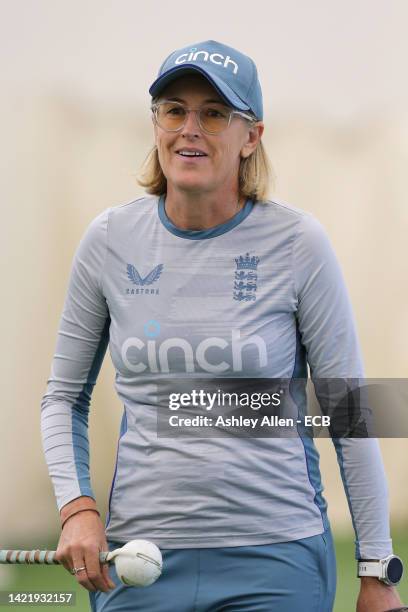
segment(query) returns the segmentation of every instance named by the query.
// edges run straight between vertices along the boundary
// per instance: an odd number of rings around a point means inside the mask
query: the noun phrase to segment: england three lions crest
[[[233,299],[239,301],[245,301],[247,302],[256,300],[257,282],[258,277],[257,273],[257,269],[260,259],[256,256],[250,256],[248,252],[246,255],[235,258],[236,268],[234,279],[234,286]]]

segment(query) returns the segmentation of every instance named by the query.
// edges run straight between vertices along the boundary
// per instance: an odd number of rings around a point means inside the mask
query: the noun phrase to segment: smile
[[[177,156],[178,155],[185,158],[194,158],[207,157],[207,154],[202,151],[198,150],[194,150],[182,149],[177,151],[176,150]]]

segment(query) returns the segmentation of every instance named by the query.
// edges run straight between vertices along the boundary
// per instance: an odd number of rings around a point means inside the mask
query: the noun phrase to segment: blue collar
[[[221,235],[229,231],[241,223],[250,213],[254,205],[253,201],[251,199],[247,199],[243,208],[239,211],[229,220],[213,227],[201,230],[191,230],[179,228],[172,223],[168,217],[165,210],[165,198],[164,194],[160,196],[158,203],[158,214],[161,221],[168,231],[179,237],[193,240],[213,238]]]

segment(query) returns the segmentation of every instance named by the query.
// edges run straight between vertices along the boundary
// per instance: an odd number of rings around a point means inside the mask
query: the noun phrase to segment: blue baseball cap
[[[164,87],[172,81],[184,74],[194,72],[200,73],[208,80],[227,103],[238,110],[251,110],[258,120],[262,120],[263,112],[262,93],[255,64],[252,59],[233,48],[213,40],[208,40],[203,42],[193,44],[173,52],[166,58],[159,70],[158,76],[149,89],[149,93],[154,97],[158,96]]]

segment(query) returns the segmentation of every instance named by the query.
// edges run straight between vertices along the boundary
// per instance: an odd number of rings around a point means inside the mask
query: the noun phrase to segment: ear
[[[264,126],[263,122],[257,122],[254,124],[250,125],[247,134],[246,139],[241,149],[240,154],[243,159],[250,156],[256,148],[261,138],[264,131]]]

